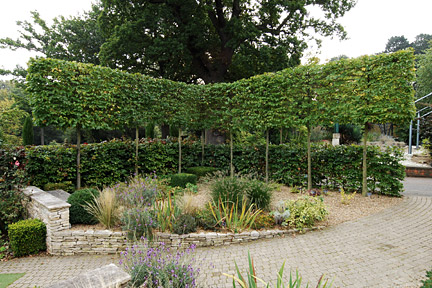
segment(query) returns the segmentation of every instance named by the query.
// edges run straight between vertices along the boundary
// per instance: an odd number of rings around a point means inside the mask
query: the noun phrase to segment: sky
[[[432,23],[430,16],[432,9],[432,0],[358,0],[357,5],[338,20],[345,28],[348,33],[349,40],[342,40],[325,38],[319,50],[312,40],[309,44],[310,48],[306,52],[303,60],[316,56],[323,62],[335,56],[344,55],[351,57],[356,57],[367,54],[374,54],[383,51],[387,42],[390,37],[404,35],[410,42],[414,41],[416,35],[423,33],[432,34]],[[74,16],[90,9],[92,0],[76,0],[70,1],[48,0],[15,0],[2,2],[2,11],[0,19],[0,38],[10,37],[16,39],[19,35],[16,20],[30,20],[30,11],[38,10],[42,18],[48,21],[59,15],[68,16]],[[30,57],[34,55],[24,50],[18,50],[14,52],[4,49],[0,49],[0,67],[7,69],[12,69],[17,65],[25,66]]]

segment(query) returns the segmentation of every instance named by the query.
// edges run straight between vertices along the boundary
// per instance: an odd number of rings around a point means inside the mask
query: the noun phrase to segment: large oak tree
[[[275,71],[299,64],[300,58],[307,45],[305,40],[312,32],[324,36],[336,35],[342,38],[346,36],[345,29],[335,21],[354,6],[355,0],[261,0],[257,1],[243,0],[133,0],[129,1],[115,0],[102,0],[103,11],[99,20],[106,40],[101,49],[100,57],[101,62],[109,66],[159,77],[186,82],[200,82],[210,83],[231,81],[270,71]],[[319,9],[324,16],[319,18],[310,16],[309,9]]]

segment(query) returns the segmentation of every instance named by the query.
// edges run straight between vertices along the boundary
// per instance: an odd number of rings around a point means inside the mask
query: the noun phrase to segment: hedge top
[[[407,50],[389,54],[384,54],[331,62],[323,65],[313,64],[290,68],[274,73],[268,73],[235,82],[206,85],[195,85],[154,78],[99,66],[53,59],[31,59],[28,70],[27,82],[36,125],[53,125],[61,128],[72,127],[79,127],[87,129],[114,129],[126,126],[139,126],[150,121],[155,121],[194,128],[245,128],[262,129],[288,127],[299,125],[311,126],[335,122],[363,124],[368,122],[377,123],[400,123],[413,118],[415,112],[413,83],[415,79],[414,60],[413,51]]]

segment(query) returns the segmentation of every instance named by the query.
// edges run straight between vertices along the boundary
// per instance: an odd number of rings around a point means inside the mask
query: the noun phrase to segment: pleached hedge
[[[313,187],[336,189],[343,187],[347,191],[360,191],[362,183],[362,146],[330,146],[318,144],[312,146],[312,153]],[[82,176],[83,186],[96,187],[101,187],[114,184],[125,180],[134,173],[134,142],[115,140],[105,143],[82,145]],[[55,183],[69,181],[74,182],[76,170],[75,160],[76,154],[76,146],[48,145],[27,148],[27,172],[31,177],[31,184],[40,187],[47,183]],[[405,176],[404,167],[397,162],[402,158],[401,152],[394,149],[382,152],[376,147],[368,147],[368,167],[370,174],[368,181],[368,190],[377,194],[399,195],[403,188],[401,182]],[[307,169],[306,147],[291,145],[270,145],[270,156],[269,161],[270,179],[285,184],[292,186],[296,185],[305,186]],[[140,155],[139,160],[140,172],[145,173],[169,174],[176,173],[178,144],[159,141],[148,141],[139,145]],[[234,164],[236,171],[243,173],[254,173],[263,179],[265,170],[264,146],[247,147],[234,145]],[[230,159],[230,145],[207,145],[205,152],[205,166],[214,167],[228,172]],[[188,143],[183,146],[183,161],[185,168],[201,165],[201,147],[199,143]]]

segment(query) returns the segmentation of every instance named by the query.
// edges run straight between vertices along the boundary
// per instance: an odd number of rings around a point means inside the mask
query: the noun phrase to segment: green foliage
[[[7,234],[7,226],[24,218],[25,214],[24,204],[27,202],[23,195],[19,190],[26,185],[26,154],[23,147],[15,147],[13,148],[0,149],[0,229],[1,234]]]
[[[147,138],[151,138],[151,139],[155,138],[155,124],[152,122],[148,122],[150,123],[147,123],[145,130],[145,137]]]
[[[286,208],[290,213],[290,217],[286,220],[288,225],[296,228],[301,230],[306,227],[312,227],[316,221],[320,221],[324,220],[328,212],[323,202],[323,198],[319,198],[304,196],[305,197],[295,200],[290,200],[286,201]]]
[[[255,205],[258,209],[267,210],[269,207],[271,200],[272,192],[273,188],[268,184],[264,182],[260,181],[256,179],[249,179],[247,182],[247,189],[245,194],[248,200],[248,203],[251,204]]]
[[[342,187],[348,192],[361,190],[361,170],[362,148],[354,145],[329,146],[312,144],[312,183],[315,188],[324,185],[331,189],[338,189]],[[98,188],[126,181],[134,173],[133,150],[133,143],[129,141],[120,141],[116,140],[104,143],[83,145],[82,172],[83,185]],[[28,147],[25,156],[28,160],[26,171],[31,177],[31,185],[42,187],[47,183],[57,183],[67,181],[75,182],[75,147],[66,145]],[[403,189],[401,181],[405,178],[404,166],[399,163],[403,155],[396,149],[381,151],[376,147],[369,146],[367,156],[369,160],[368,167],[369,172],[368,185],[369,192],[380,194],[399,196]],[[269,161],[270,167],[270,180],[290,186],[304,186],[307,172],[306,157],[306,148],[302,146],[283,144],[285,145],[270,145]],[[139,163],[142,173],[150,173],[154,171],[159,175],[175,173],[177,165],[177,144],[165,143],[157,141],[141,143]],[[234,145],[234,164],[238,172],[244,175],[249,174],[257,175],[259,179],[263,179],[265,164],[262,154],[266,147],[260,146],[240,146]],[[206,145],[205,165],[223,171],[227,171],[229,166],[229,145]],[[186,167],[194,167],[201,163],[201,145],[191,143],[183,147],[183,162]]]
[[[203,177],[211,174],[217,171],[217,169],[213,167],[206,167],[199,166],[195,167],[190,167],[184,170],[188,173],[196,175],[198,179],[201,177]]]
[[[424,284],[420,287],[422,288],[432,288],[432,269],[426,272],[426,279],[424,280],[422,280],[422,284]]]
[[[249,229],[253,225],[256,218],[263,210],[256,209],[252,203],[246,210],[246,205],[239,206],[239,203],[225,202],[220,199],[216,202],[213,201],[209,204],[209,208],[215,220],[217,225],[221,228],[227,229],[235,233],[241,232],[242,230]]]
[[[24,121],[22,133],[23,143],[23,145],[32,145],[34,144],[34,140],[33,125],[31,117],[27,117]]]
[[[247,205],[246,195],[245,194],[247,190],[247,182],[244,178],[240,177],[231,177],[220,174],[215,176],[211,183],[211,195],[214,202],[217,203],[219,200],[223,203],[234,203],[242,207]]]
[[[13,251],[15,256],[18,257],[33,254],[42,251],[46,250],[46,226],[41,220],[37,219],[25,219],[27,220],[22,220],[8,226],[8,234],[12,251]]]
[[[195,216],[197,221],[198,226],[199,226],[206,230],[214,230],[217,225],[217,221],[213,216],[212,212],[210,208],[210,203],[208,203],[205,207],[197,212]]]
[[[43,186],[43,190],[45,191],[62,190],[67,191],[65,192],[71,193],[75,191],[74,185],[73,185],[71,181],[64,181],[66,182],[54,183],[48,183]]]
[[[148,74],[154,77],[161,77],[178,81],[191,82],[201,79],[206,83],[211,83],[235,80],[270,71],[276,71],[299,64],[300,56],[307,46],[301,35],[310,29],[318,34],[326,36],[335,35],[345,38],[346,34],[341,25],[336,23],[337,18],[342,16],[354,6],[354,1],[334,1],[330,3],[317,1],[309,3],[298,1],[294,3],[282,2],[257,3],[251,6],[243,2],[207,2],[183,1],[177,2],[163,1],[151,2],[144,5],[139,1],[113,1],[103,0],[102,5],[104,10],[99,20],[108,39],[101,48],[100,59],[105,65],[113,67],[123,67],[131,71]],[[308,15],[308,4],[325,13],[326,18]],[[169,40],[163,35],[170,35]]]
[[[180,173],[178,174],[174,174],[171,176],[170,185],[170,186],[175,187],[187,188],[186,187],[186,185],[189,183],[196,185],[197,181],[197,175],[193,174],[184,173]]]
[[[137,207],[129,208],[123,212],[121,219],[122,227],[123,231],[127,231],[128,238],[132,240],[138,240],[143,237],[149,240],[153,240],[154,233],[154,229],[157,228],[157,223],[155,217],[154,212],[147,208]]]
[[[70,224],[94,224],[98,223],[97,219],[84,208],[87,206],[87,203],[94,203],[94,197],[99,195],[98,190],[90,188],[85,189],[77,190],[69,197],[67,201],[72,206],[69,208],[70,218]]]
[[[182,249],[172,249],[163,245],[155,245],[158,247],[152,247],[145,241],[138,241],[126,248],[126,251],[120,253],[120,263],[125,271],[131,275],[131,280],[128,284],[132,287],[138,287],[157,288],[161,287],[172,288],[184,288],[188,287],[193,288],[199,287],[196,282],[198,277],[199,269],[193,268],[192,263],[196,260],[190,257],[194,249],[193,244],[190,248]]]
[[[153,206],[154,213],[155,211],[157,224],[161,231],[171,231],[174,223],[175,223],[177,218],[182,214],[176,202],[175,196],[171,196],[171,193],[168,193],[168,195],[162,195],[162,197],[156,200]]]
[[[176,219],[176,223],[173,226],[173,232],[180,235],[185,234],[191,233],[196,231],[197,225],[195,218],[191,215],[186,214],[182,214]]]
[[[249,269],[247,272],[246,280],[242,275],[236,263],[235,264],[237,276],[224,273],[222,274],[233,279],[233,288],[237,288],[236,283],[237,281],[241,288],[255,288],[260,287],[257,283],[262,283],[266,288],[270,288],[270,284],[265,282],[261,279],[257,277],[256,270],[253,263],[253,260],[250,255],[250,252],[248,252],[248,257]],[[280,269],[277,274],[277,278],[276,285],[271,287],[280,288],[298,288],[302,287],[302,279],[297,270],[295,275],[290,274],[288,283],[284,283],[283,274],[285,263],[283,263]],[[322,275],[315,287],[318,288],[329,288],[333,286],[333,281],[329,283],[327,279],[323,279],[324,275]],[[309,283],[307,283],[306,288],[309,288]]]

